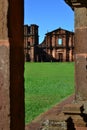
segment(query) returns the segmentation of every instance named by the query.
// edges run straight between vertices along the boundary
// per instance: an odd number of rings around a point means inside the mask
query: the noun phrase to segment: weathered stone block
[[[5,130],[6,126],[8,128],[10,128],[10,95],[9,91],[10,87],[10,81],[9,83],[10,78],[9,71],[9,44],[8,40],[0,40],[0,128],[3,128],[1,129]]]

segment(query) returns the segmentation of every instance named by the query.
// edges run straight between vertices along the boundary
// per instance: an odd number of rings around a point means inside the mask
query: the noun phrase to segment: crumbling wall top
[[[71,7],[74,11],[74,7],[87,7],[87,1],[85,0],[65,0],[66,3],[70,6],[71,6]]]

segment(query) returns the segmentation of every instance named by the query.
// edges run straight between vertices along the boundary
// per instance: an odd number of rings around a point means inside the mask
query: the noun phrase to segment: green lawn
[[[43,112],[47,110],[65,98],[70,95],[74,92],[74,63],[25,63],[25,122],[27,123],[31,122],[34,118]]]

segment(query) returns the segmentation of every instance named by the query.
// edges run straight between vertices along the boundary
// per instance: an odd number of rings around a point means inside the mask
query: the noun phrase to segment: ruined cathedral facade
[[[59,28],[50,32],[46,33],[45,37],[42,43],[40,45],[39,43],[38,26],[35,24],[31,24],[30,26],[26,25],[24,25],[24,49],[25,57],[25,61],[38,62],[70,62],[74,61],[74,33],[70,31],[62,29],[63,28]]]

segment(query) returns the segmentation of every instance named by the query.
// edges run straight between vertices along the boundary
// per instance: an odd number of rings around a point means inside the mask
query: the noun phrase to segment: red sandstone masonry
[[[9,40],[0,40],[0,46],[4,46],[9,47]]]
[[[24,18],[23,15],[23,11],[24,5],[23,0],[0,0],[0,130],[24,130],[25,123],[24,122],[24,51],[23,53],[24,48],[23,48],[24,46],[23,41],[24,43],[23,36],[24,38],[23,31],[23,22]]]
[[[9,91],[10,87],[10,81],[9,83],[10,78],[9,71],[9,44],[8,40],[0,40],[0,129],[7,130],[11,129],[10,128],[10,95]]]

